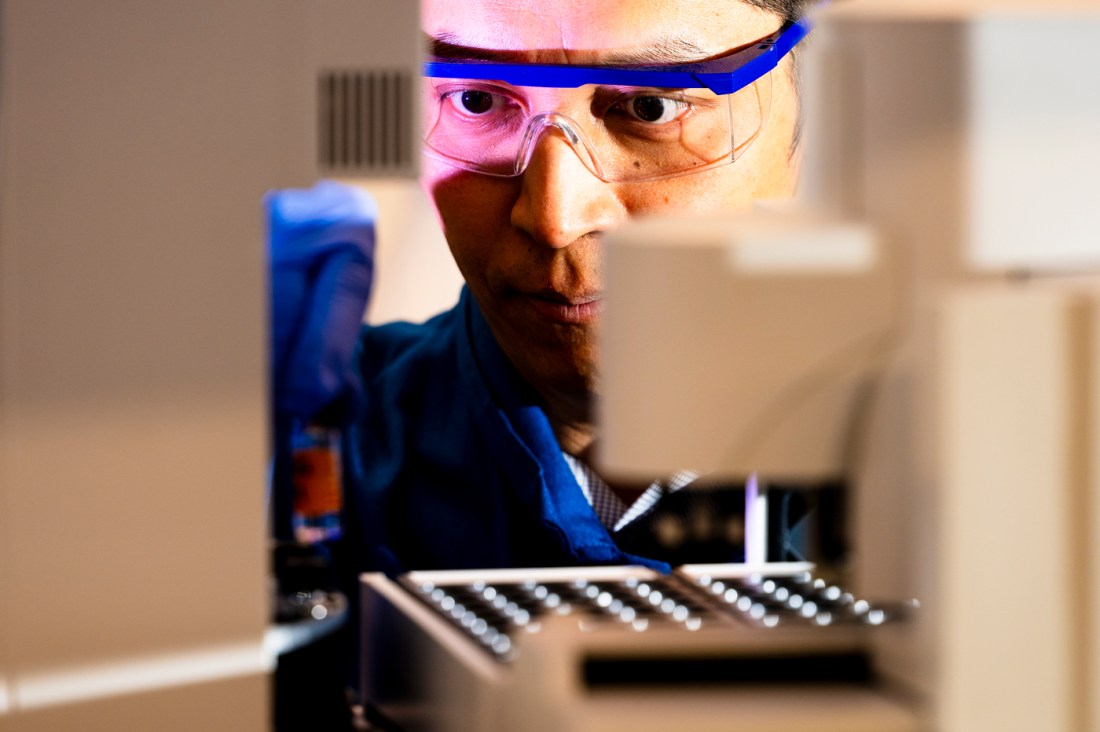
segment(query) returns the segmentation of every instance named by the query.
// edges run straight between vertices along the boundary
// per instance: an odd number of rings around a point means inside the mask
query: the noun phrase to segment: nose
[[[602,232],[625,220],[627,212],[613,185],[600,180],[586,167],[579,156],[587,151],[577,149],[575,140],[568,139],[568,131],[551,125],[544,129],[536,140],[525,171],[521,177],[521,190],[511,212],[511,223],[539,243],[554,248],[564,248],[586,235]]]

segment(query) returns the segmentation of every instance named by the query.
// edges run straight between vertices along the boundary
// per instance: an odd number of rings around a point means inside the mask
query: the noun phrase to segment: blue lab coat
[[[348,430],[346,455],[349,552],[358,569],[398,573],[406,570],[618,564],[640,564],[668,572],[667,563],[622,551],[594,513],[564,459],[536,392],[523,380],[500,349],[473,296],[464,288],[458,306],[422,324],[397,323],[363,329],[358,359],[366,392],[367,405]]]

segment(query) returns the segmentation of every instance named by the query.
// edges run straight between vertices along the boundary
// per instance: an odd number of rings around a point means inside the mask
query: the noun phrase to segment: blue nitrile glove
[[[323,409],[345,415],[362,399],[362,384],[353,362],[358,335],[372,282],[375,220],[378,210],[372,198],[359,188],[324,180],[310,189],[290,189],[268,192],[264,201],[267,217],[270,261],[273,401],[276,417],[313,418]]]

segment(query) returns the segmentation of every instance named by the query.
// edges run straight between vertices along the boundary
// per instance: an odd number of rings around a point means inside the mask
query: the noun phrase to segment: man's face
[[[435,203],[454,258],[503,350],[524,376],[545,394],[585,395],[595,391],[597,358],[596,339],[602,286],[600,248],[602,234],[632,217],[662,213],[738,211],[755,199],[785,197],[793,194],[797,167],[791,155],[798,111],[795,89],[785,63],[771,75],[771,115],[762,133],[734,164],[660,181],[608,183],[592,174],[560,134],[543,134],[523,175],[501,178],[461,170],[425,157],[423,183]],[[431,37],[466,47],[516,52],[515,61],[596,65],[613,53],[658,47],[658,42],[687,41],[713,57],[774,33],[782,23],[780,17],[733,0],[425,0],[423,15],[424,31]],[[562,91],[563,102],[581,90]]]

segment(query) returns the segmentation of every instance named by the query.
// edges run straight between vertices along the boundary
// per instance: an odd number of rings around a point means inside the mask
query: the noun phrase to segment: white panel
[[[1086,675],[1081,684],[1081,693],[1085,701],[1086,731],[1100,732],[1100,291],[1093,294],[1088,306],[1088,315],[1085,335],[1087,339],[1082,346],[1086,361],[1086,392],[1084,433],[1081,445],[1086,496],[1083,502],[1083,538],[1086,543],[1081,584],[1085,588],[1080,601],[1083,605],[1083,620],[1086,624],[1085,638],[1089,644],[1086,651],[1081,654],[1083,665],[1079,667]]]
[[[379,324],[397,320],[421,321],[452,307],[457,301],[463,280],[451,255],[433,206],[420,186],[415,181],[373,178],[353,181],[373,195],[379,206],[374,283],[366,316],[367,323]]]
[[[108,696],[77,703],[46,706],[27,710],[8,718],[8,732],[199,732],[270,731],[269,715],[264,701],[270,681],[266,674],[252,674],[203,683],[191,683],[120,696]]]
[[[1070,581],[1073,485],[1066,446],[1073,437],[1069,298],[1026,289],[961,293],[945,302],[939,345],[939,423],[943,468],[939,485],[940,537],[938,556],[940,595],[928,611],[935,613],[939,635],[938,728],[941,732],[1073,730],[1073,587]]]
[[[850,16],[862,18],[897,19],[908,21],[933,20],[965,20],[980,14],[994,12],[1000,13],[1011,12],[1025,13],[1033,16],[1039,7],[1045,15],[1063,15],[1096,9],[1095,0],[1047,0],[1043,3],[1036,0],[847,0],[829,11],[839,16]]]
[[[133,659],[128,659],[24,674],[14,689],[15,706],[23,711],[145,692],[257,674],[272,670],[262,648],[253,644],[239,644]]]
[[[600,458],[609,471],[652,477],[685,468],[742,478],[755,471],[774,479],[826,479],[841,474],[849,457],[847,431],[857,410],[856,397],[894,325],[896,274],[888,247],[880,249],[867,228],[805,216],[781,217],[759,212],[721,219],[653,219],[624,226],[606,239],[607,276],[603,352],[604,383],[599,418],[604,433]],[[812,257],[793,255],[817,247]]]
[[[1055,269],[1086,265],[1100,270],[1100,28],[1100,11],[1051,17],[1034,13],[985,17],[972,21],[969,42],[970,84],[970,169],[969,192],[972,210],[968,258],[978,268]]]

